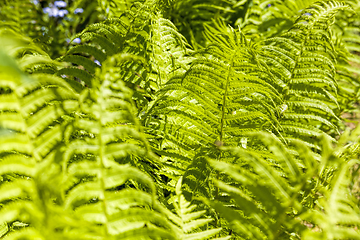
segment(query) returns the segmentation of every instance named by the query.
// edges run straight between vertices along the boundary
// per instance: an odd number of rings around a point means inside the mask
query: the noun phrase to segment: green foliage
[[[13,3],[7,1],[0,5],[1,18],[0,39],[2,46],[0,55],[0,238],[5,239],[299,239],[360,239],[359,168],[359,129],[345,129],[349,116],[359,110],[359,2],[270,0],[243,1],[223,0],[198,1],[194,0],[90,1],[84,0],[66,1],[71,12],[66,20],[46,16],[39,5],[26,0]],[[54,32],[46,36],[39,29],[48,21],[53,21]],[[73,13],[76,8],[84,8],[83,16]]]
[[[232,199],[231,206],[226,202],[204,200],[226,218],[233,230],[242,237],[246,239],[288,239],[292,236],[307,239],[360,239],[359,233],[353,227],[359,225],[358,207],[355,205],[348,188],[349,180],[348,169],[355,164],[359,164],[357,160],[345,161],[336,155],[343,151],[342,146],[331,150],[329,139],[322,138],[322,149],[327,152],[321,156],[321,162],[317,161],[308,147],[299,141],[295,142],[300,153],[299,160],[292,157],[283,144],[267,133],[255,133],[256,137],[260,138],[274,156],[265,159],[254,153],[238,148],[224,148],[236,157],[235,163],[228,163],[210,160],[211,165],[222,174],[230,176],[232,180],[227,183],[221,180],[214,179],[215,185]],[[275,168],[268,162],[276,162]],[[315,231],[315,226],[324,231]],[[320,208],[315,211],[314,206]],[[311,230],[304,226],[310,226]]]

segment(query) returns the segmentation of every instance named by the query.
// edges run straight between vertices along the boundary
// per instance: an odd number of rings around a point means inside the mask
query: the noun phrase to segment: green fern
[[[280,133],[289,144],[295,139],[301,139],[313,149],[320,149],[316,144],[316,132],[313,131],[315,127],[324,132],[334,136],[339,125],[339,117],[334,113],[338,107],[337,96],[337,83],[335,79],[336,74],[335,70],[336,58],[334,45],[332,41],[330,28],[330,22],[338,11],[349,8],[346,5],[330,1],[329,3],[320,2],[303,11],[301,16],[297,19],[293,27],[286,33],[281,36],[267,40],[269,44],[263,47],[263,57],[273,74],[281,82],[286,85],[283,98],[285,108],[282,112],[280,118],[280,123],[284,130]],[[294,121],[298,122],[301,125],[293,124]]]
[[[269,129],[273,129],[272,121],[276,122],[274,101],[279,101],[276,89],[262,79],[251,75],[251,70],[258,67],[253,50],[242,36],[231,29],[229,33],[220,33],[216,36],[209,34],[208,38],[212,38],[213,42],[204,53],[207,58],[201,57],[194,61],[191,67],[183,76],[175,77],[167,83],[165,87],[159,92],[159,97],[154,103],[148,114],[160,116],[164,121],[163,130],[166,134],[162,137],[170,142],[179,141],[189,149],[212,145],[216,140],[231,145],[237,145],[242,134],[251,128],[254,130],[262,126]],[[227,56],[232,56],[229,61]],[[208,31],[216,31],[214,28]],[[165,148],[163,140],[162,147]],[[192,146],[187,144],[192,142]]]
[[[17,78],[12,78],[4,71],[3,79],[10,79],[2,82],[2,87],[8,87],[12,92],[1,97],[10,103],[2,106],[18,106],[18,110],[9,109],[2,113],[2,144],[1,157],[2,194],[1,220],[6,222],[10,233],[6,233],[7,239],[17,239],[21,237],[48,239],[56,236],[68,239],[78,239],[79,232],[84,234],[83,239],[89,239],[93,236],[104,237],[111,235],[128,239],[137,238],[142,235],[146,238],[153,236],[161,236],[165,239],[174,239],[176,227],[165,216],[160,204],[155,201],[156,190],[152,180],[145,174],[136,169],[122,164],[131,163],[149,172],[154,169],[156,162],[150,152],[145,139],[135,118],[131,103],[131,92],[116,78],[103,80],[94,87],[94,93],[99,96],[94,102],[90,96],[88,90],[83,91],[78,99],[74,93],[73,99],[57,99],[60,104],[51,104],[51,100],[56,94],[46,94],[47,87],[39,88],[41,95],[36,94],[39,82],[30,78],[20,71],[12,59],[2,55],[2,63],[8,63],[8,71],[19,74]],[[104,72],[98,73],[101,80],[108,74],[111,68],[104,67]],[[111,61],[126,61],[130,56],[118,56]],[[128,228],[118,229],[114,226],[120,222]],[[9,111],[14,111],[12,115],[19,111],[20,117],[12,118]],[[160,212],[145,210],[144,207],[157,208]],[[58,113],[64,120],[56,124]],[[27,88],[32,91],[29,96],[25,96]],[[146,158],[148,163],[152,162],[151,167],[146,167]],[[64,90],[58,96],[66,97]],[[51,81],[51,85],[62,83],[58,82]],[[52,92],[62,89],[58,86]],[[48,104],[44,106],[42,102],[47,100]],[[64,115],[67,111],[76,113]],[[47,168],[47,175],[41,174]],[[17,99],[18,105],[11,104]],[[137,220],[133,217],[144,215]],[[142,148],[137,147],[137,144],[143,144]],[[20,230],[11,232],[20,226]],[[57,77],[49,77],[48,81]],[[42,109],[36,110],[37,105]],[[22,119],[22,126],[18,123]]]
[[[196,152],[201,152],[202,147],[208,148],[215,145],[239,146],[252,149],[260,154],[263,150],[259,144],[248,136],[249,132],[264,130],[276,135],[292,149],[294,141],[301,140],[316,152],[320,152],[319,139],[325,132],[333,142],[340,119],[334,112],[337,106],[337,85],[335,79],[335,54],[326,23],[339,9],[346,9],[345,5],[330,3],[311,16],[302,15],[292,29],[280,37],[267,40],[263,46],[251,43],[242,34],[224,26],[221,21],[215,22],[216,29],[207,25],[206,37],[211,44],[204,50],[198,52],[198,57],[184,75],[175,76],[160,90],[157,98],[152,104],[145,118],[145,125],[151,129],[151,133],[161,139],[156,150],[170,167],[172,174],[183,175],[191,162],[196,161]],[[213,158],[228,158],[221,153],[216,153]],[[324,38],[323,46],[318,43],[319,36]],[[312,11],[321,6],[313,5]],[[312,23],[300,25],[306,20]],[[314,52],[313,48],[320,49]]]
[[[35,75],[31,78],[20,70],[16,62],[5,53],[1,51],[1,70],[2,80],[0,84],[2,91],[1,97],[2,101],[0,115],[1,123],[1,149],[0,153],[1,159],[1,206],[0,214],[1,224],[5,224],[5,230],[1,233],[11,239],[17,239],[23,236],[33,239],[41,236],[37,230],[41,231],[44,225],[44,204],[47,200],[43,199],[41,195],[41,187],[36,185],[38,176],[41,172],[37,164],[53,145],[59,142],[59,132],[61,128],[61,122],[56,122],[61,116],[61,102],[67,98],[71,99],[75,97],[69,86],[50,75]],[[17,51],[21,53],[31,49],[35,52],[36,48],[31,48],[23,44],[20,40],[26,41],[27,39],[6,38],[2,37],[3,42],[12,42],[12,47],[16,46]],[[35,63],[41,58],[35,55]],[[31,55],[26,55],[27,59],[31,61]],[[28,227],[30,223],[34,223],[34,227]],[[53,174],[50,169],[49,175]],[[39,78],[38,82],[35,78]]]
[[[162,4],[149,0],[142,3],[134,3],[131,9],[125,11],[120,17],[108,19],[102,23],[94,24],[88,27],[76,37],[81,37],[82,41],[91,43],[73,47],[62,60],[70,62],[75,66],[63,69],[57,74],[68,76],[70,81],[77,85],[75,80],[79,81],[85,87],[91,87],[91,79],[93,78],[95,70],[98,66],[93,62],[95,58],[101,63],[107,58],[115,54],[122,53],[126,53],[138,56],[137,60],[124,62],[119,68],[122,79],[126,82],[128,87],[132,88],[135,92],[134,96],[137,106],[140,111],[147,105],[149,100],[153,97],[153,92],[158,90],[162,85],[168,81],[169,75],[187,69],[187,65],[189,61],[185,56],[187,44],[185,39],[177,31],[174,25],[169,21],[161,17],[160,13],[154,14],[153,12]]]
[[[341,102],[340,108],[341,113],[350,112],[357,112],[356,103],[358,100],[358,90],[359,82],[358,71],[356,66],[360,63],[358,55],[359,49],[358,42],[359,44],[359,37],[357,33],[358,23],[358,15],[351,11],[348,11],[343,14],[338,14],[337,19],[333,27],[335,35],[337,39],[337,51],[339,54],[337,67],[338,71],[337,78],[339,85],[339,102]],[[350,5],[354,9],[355,13],[359,13],[359,3],[355,3],[351,1],[348,1]],[[343,59],[345,58],[349,60],[349,61]]]
[[[204,25],[212,23],[212,17],[221,17],[225,19],[227,15],[234,14],[236,12],[232,9],[236,1],[216,0],[210,0],[205,2],[200,0],[185,0],[177,1],[171,0],[170,4],[164,13],[164,16],[172,21],[179,30],[186,38],[196,50],[205,46],[206,40],[203,35],[204,29]]]
[[[40,16],[40,5],[32,4],[29,12],[24,8],[12,15],[13,10],[31,2],[23,0],[11,7],[11,3],[1,4],[0,57],[0,238],[9,239],[248,239],[359,239],[360,214],[357,185],[360,128],[345,131],[341,117],[357,111],[359,76],[356,68],[358,47],[358,1],[295,1],[259,0],[255,1],[213,0],[206,2],[195,0],[88,1],[80,0],[68,3],[70,12],[83,6],[85,12],[72,23],[79,31],[80,45],[58,39],[56,48],[52,49],[54,42],[39,41],[36,30],[24,24]],[[55,60],[50,58],[70,48],[67,53]]]
[[[194,211],[197,207],[197,205],[192,204],[188,202],[182,193],[182,178],[181,176],[176,186],[174,203],[176,212],[179,217],[181,221],[180,225],[184,234],[182,239],[191,240],[210,239],[214,239],[221,240],[230,239],[230,236],[227,236],[219,238],[213,238],[218,234],[219,234],[222,228],[216,228],[210,229],[209,224],[214,220],[210,218],[201,218],[206,212],[206,210],[198,211]],[[199,231],[200,228],[206,226],[208,230],[203,231]]]
[[[5,0],[0,3],[0,8],[1,10],[0,17],[2,21],[0,25],[0,28],[4,29],[5,28],[9,30],[19,31],[24,34],[29,32],[33,38],[38,36],[40,33],[39,29],[36,29],[36,25],[34,21],[39,21],[40,19],[38,18],[36,6],[31,2],[27,0],[21,0],[14,2]]]
[[[208,204],[216,209],[229,223],[231,228],[243,239],[271,239],[288,238],[292,236],[299,238],[302,231],[306,239],[358,239],[360,235],[352,228],[359,225],[359,218],[355,212],[354,201],[347,197],[348,193],[347,182],[348,167],[354,164],[354,162],[345,163],[343,159],[334,158],[331,149],[327,149],[320,162],[316,161],[310,150],[302,143],[298,141],[297,145],[301,161],[297,162],[279,141],[268,134],[256,134],[264,143],[274,155],[274,159],[268,158],[264,159],[253,153],[237,148],[230,149],[234,155],[238,157],[235,165],[218,161],[210,160],[211,166],[223,175],[228,175],[233,179],[232,184],[214,179],[215,184],[226,194],[230,195],[232,200],[230,204],[226,202],[203,200]],[[319,232],[305,231],[305,221],[312,222],[324,229]],[[269,163],[275,161],[282,171],[278,173]],[[313,207],[308,209],[309,204],[318,205],[318,209]],[[324,147],[330,144],[324,137]],[[307,201],[312,198],[313,204]],[[318,185],[321,181],[324,185]],[[340,228],[339,224],[344,226]],[[354,227],[345,227],[350,225]]]

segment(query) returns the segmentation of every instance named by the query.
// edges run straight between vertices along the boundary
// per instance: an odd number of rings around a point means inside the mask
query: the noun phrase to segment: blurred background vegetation
[[[53,59],[64,55],[71,45],[79,43],[80,39],[74,39],[75,34],[80,32],[89,24],[101,21],[106,18],[97,1],[88,0],[74,1],[57,1],[35,0],[24,0],[12,1],[6,0],[0,2],[0,17],[2,21],[2,28],[9,28],[15,31],[32,38],[35,42],[40,44],[43,48]]]

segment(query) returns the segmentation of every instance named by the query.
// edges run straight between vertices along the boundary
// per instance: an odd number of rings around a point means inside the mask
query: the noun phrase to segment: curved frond
[[[270,157],[261,157],[251,152],[238,148],[223,148],[231,151],[237,159],[235,163],[231,164],[220,161],[209,160],[210,165],[221,174],[221,178],[228,181],[214,179],[215,185],[222,191],[222,195],[230,195],[233,200],[232,205],[225,201],[210,201],[204,198],[204,202],[215,209],[226,219],[233,230],[240,236],[248,239],[257,238],[276,239],[302,235],[301,237],[316,239],[359,239],[358,232],[354,226],[359,226],[358,208],[348,189],[349,169],[355,162],[345,162],[345,158],[339,159],[333,155],[343,147],[341,146],[333,150],[329,141],[324,138],[322,144],[323,153],[320,162],[313,157],[313,153],[301,141],[296,141],[295,145],[299,155],[296,160],[281,142],[268,134],[255,134],[274,155]],[[315,224],[320,230],[306,229],[310,224],[313,228]],[[318,186],[319,181],[324,183],[323,187]],[[280,173],[275,169],[281,168]],[[228,176],[232,178],[229,182]]]
[[[287,107],[281,112],[280,125],[285,121],[287,126],[291,121],[296,121],[295,125],[300,124],[309,126],[309,131],[315,126],[324,132],[328,134],[332,131],[336,132],[339,125],[339,118],[337,113],[336,115],[338,105],[337,98],[338,84],[337,86],[335,69],[336,63],[336,54],[330,29],[331,23],[338,11],[349,9],[347,5],[333,1],[328,2],[319,2],[312,4],[309,8],[302,10],[301,15],[295,22],[292,28],[281,36],[267,40],[268,45],[262,48],[263,52],[264,60],[270,68],[272,73],[280,79],[287,86],[284,96],[284,103]],[[300,131],[295,134],[291,132],[282,132],[283,137],[298,138]]]
[[[154,170],[159,167],[156,158],[152,153],[135,115],[135,111],[131,98],[133,93],[117,78],[105,78],[112,69],[105,64],[102,72],[96,72],[99,82],[94,82],[91,95],[86,89],[79,96],[59,77],[33,74],[34,78],[30,77],[18,68],[16,62],[5,54],[1,52],[2,78],[0,86],[6,90],[0,97],[9,104],[2,104],[0,114],[1,118],[0,185],[1,194],[0,217],[2,226],[7,226],[2,234],[8,239],[48,239],[55,238],[78,239],[80,233],[84,239],[115,237],[127,239],[160,237],[164,239],[178,239],[179,231],[175,224],[167,218],[168,212],[156,199],[157,191],[153,181],[157,176]],[[112,64],[116,66],[116,61],[126,61],[130,56],[114,56]],[[143,172],[129,165],[137,166],[144,171],[153,175],[153,179]]]

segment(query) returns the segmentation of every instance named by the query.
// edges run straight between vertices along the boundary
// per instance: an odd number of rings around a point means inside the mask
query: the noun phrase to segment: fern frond
[[[0,36],[4,41],[5,47],[7,42],[11,42],[15,52],[11,49],[10,54],[18,58],[19,64],[5,53],[1,51],[1,75],[0,88],[5,91],[1,92],[0,96],[3,101],[0,110],[0,136],[1,148],[0,153],[1,177],[0,186],[2,194],[0,212],[2,224],[5,222],[7,228],[6,239],[16,239],[22,236],[27,239],[35,238],[46,239],[41,233],[44,222],[44,203],[40,192],[38,182],[35,180],[38,176],[37,162],[41,161],[43,156],[49,154],[51,148],[62,140],[60,125],[65,126],[61,118],[65,118],[66,112],[62,107],[68,99],[73,100],[77,97],[72,88],[60,79],[48,74],[35,74],[31,77],[20,69],[27,70],[39,64],[39,60],[45,59],[47,63],[56,64],[55,62],[49,61],[46,55],[42,56],[36,47],[32,48],[27,39],[11,33],[7,36]],[[49,132],[56,137],[50,142],[42,141]]]
[[[337,80],[339,83],[339,95],[338,97],[340,105],[340,112],[353,112],[358,110],[355,107],[358,100],[358,93],[357,89],[359,85],[359,78],[357,66],[360,62],[357,54],[360,50],[359,46],[358,25],[358,21],[359,17],[358,13],[360,8],[359,3],[351,1],[346,2],[351,6],[353,10],[343,11],[341,14],[337,14],[335,23],[332,27],[336,40],[337,60],[338,58],[337,67]]]
[[[221,239],[215,237],[221,232],[221,228],[215,228],[211,229],[207,227],[208,230],[200,230],[205,226],[209,226],[207,225],[214,220],[210,218],[203,218],[207,210],[196,211],[197,205],[189,203],[182,193],[182,177],[180,177],[176,186],[176,191],[175,189],[176,194],[174,197],[174,204],[176,212],[180,219],[180,226],[184,234],[181,239],[194,240],[207,239]],[[230,236],[226,236],[221,238],[222,239],[230,239]]]
[[[275,89],[260,78],[245,74],[244,72],[251,68],[256,68],[256,63],[251,62],[251,54],[250,49],[246,52],[242,53],[242,49],[247,50],[245,42],[241,42],[241,37],[235,32],[228,36],[208,36],[215,41],[214,45],[209,46],[207,54],[213,55],[214,60],[210,57],[206,59],[201,58],[193,62],[192,66],[185,74],[183,79],[175,78],[172,80],[162,89],[165,93],[155,104],[159,106],[165,106],[160,109],[163,113],[167,108],[167,113],[178,111],[184,112],[184,116],[187,116],[189,123],[182,123],[181,126],[193,126],[202,130],[200,132],[208,132],[204,129],[212,130],[212,134],[206,134],[210,136],[215,140],[212,136],[217,136],[221,142],[228,137],[224,135],[225,126],[229,127],[234,124],[242,123],[243,127],[246,128],[246,122],[250,119],[258,118],[260,122],[271,119],[271,111],[266,110],[261,113],[260,108],[272,108],[273,102],[265,103],[264,99],[275,99],[277,95]],[[204,115],[203,122],[198,124],[194,113]],[[224,58],[227,54],[231,54],[230,62]],[[181,100],[177,102],[173,100],[173,96]],[[182,106],[186,104],[186,110]],[[214,128],[218,123],[217,129]],[[168,108],[167,104],[171,104]]]
[[[299,141],[295,142],[296,150],[299,154],[296,160],[280,141],[268,134],[255,134],[274,155],[270,157],[260,157],[252,152],[239,148],[223,148],[230,151],[238,157],[237,164],[232,164],[221,161],[209,160],[210,165],[219,172],[225,181],[214,179],[215,185],[226,194],[231,196],[232,202],[210,201],[204,198],[204,202],[215,209],[229,222],[229,226],[242,237],[249,239],[256,238],[274,239],[290,237],[288,235],[298,236],[302,232],[302,237],[314,239],[345,239],[352,238],[356,239],[360,237],[354,227],[359,225],[359,218],[356,214],[359,210],[348,189],[349,173],[349,168],[354,162],[345,163],[345,158],[340,159],[333,156],[338,149],[332,149],[330,141],[323,137],[322,147],[323,153],[319,162],[309,148]],[[305,221],[310,222],[320,227],[321,231],[306,230]],[[318,184],[320,180],[323,184],[321,188]],[[227,176],[231,177],[232,181],[227,180]],[[272,166],[272,162],[276,162],[276,166]],[[314,208],[314,204],[318,205],[318,209]],[[311,205],[311,209],[306,208]]]
[[[193,61],[191,67],[182,75],[177,75],[170,79],[158,93],[155,101],[150,106],[144,117],[147,128],[152,130],[152,134],[160,139],[155,147],[161,155],[168,166],[166,170],[175,173],[169,180],[169,185],[173,188],[178,176],[185,174],[190,176],[184,178],[184,183],[189,184],[186,190],[190,193],[196,189],[200,195],[210,196],[212,190],[197,188],[196,178],[203,168],[197,165],[201,157],[198,153],[205,149],[213,149],[217,143],[235,146],[241,145],[241,139],[249,132],[259,129],[266,129],[270,131],[277,131],[276,103],[282,102],[276,89],[269,81],[269,72],[257,59],[255,46],[249,46],[247,41],[241,33],[230,28],[224,28],[219,21],[219,29],[208,28],[207,38],[214,43],[198,53],[199,57]],[[254,76],[253,72],[258,68],[262,69],[260,77]],[[201,174],[201,184],[207,184],[206,178]],[[222,157],[218,153],[211,157]],[[154,120],[151,116],[158,116]]]
[[[332,162],[337,168],[326,190],[328,191],[323,190],[323,197],[320,198],[318,204],[320,210],[304,213],[302,218],[310,222],[312,227],[316,227],[321,228],[321,231],[311,231],[311,229],[304,231],[302,237],[313,239],[321,239],[325,238],[330,239],[360,239],[358,228],[360,221],[359,215],[360,211],[356,201],[349,188],[350,182],[350,169],[354,164],[358,164],[358,161],[354,159],[352,154],[348,155],[343,152],[348,150],[341,145],[339,145],[333,152],[329,151],[326,156],[323,156],[324,163],[332,161]],[[351,139],[357,139],[358,137],[354,135],[358,130],[357,128],[350,137],[344,134],[340,142],[347,141]],[[343,155],[337,153],[342,151]]]
[[[39,18],[37,15],[37,9],[35,5],[31,1],[25,0],[20,0],[15,2],[3,1],[0,4],[1,13],[0,14],[1,21],[0,28],[4,28],[8,30],[12,30],[19,33],[24,34],[28,34],[32,37],[37,37],[40,33],[39,29],[37,29],[34,21],[39,20]]]
[[[2,193],[0,211],[1,225],[5,222],[7,229],[5,236],[9,239],[50,239],[55,238],[78,239],[80,233],[84,239],[112,237],[137,238],[148,238],[160,236],[165,239],[177,239],[179,230],[166,216],[167,212],[156,199],[157,190],[152,180],[147,174],[124,163],[131,163],[158,179],[155,169],[159,169],[159,164],[153,154],[138,121],[134,115],[135,111],[132,100],[132,93],[117,77],[108,77],[118,62],[131,60],[129,55],[119,55],[110,59],[111,64],[96,72],[97,81],[93,81],[93,90],[85,90],[79,95],[61,78],[44,74],[35,74],[33,79],[19,69],[16,62],[2,52],[0,56],[2,68],[0,86],[5,90],[0,97],[8,102],[2,104],[1,115],[0,188]],[[139,195],[144,196],[137,201]]]
[[[123,237],[128,239],[160,236],[165,239],[176,238],[178,229],[165,216],[164,210],[155,198],[157,191],[151,178],[132,167],[123,164],[127,163],[138,167],[144,171],[153,175],[157,179],[155,169],[159,168],[156,158],[151,154],[150,148],[141,130],[138,120],[134,117],[135,111],[132,101],[132,93],[116,76],[111,78],[108,72],[112,72],[121,61],[128,61],[131,55],[116,55],[104,63],[101,70],[96,73],[98,77],[93,83],[93,88],[82,92],[77,108],[83,115],[75,119],[73,132],[83,132],[83,137],[69,138],[66,150],[56,153],[59,149],[49,156],[49,160],[56,161],[56,155],[61,153],[65,175],[69,182],[63,189],[64,195],[64,208],[68,211],[75,211],[76,216],[92,225],[102,229],[104,236]]]
[[[89,83],[94,76],[94,69],[98,67],[94,64],[94,59],[98,60],[100,64],[106,59],[115,54],[124,53],[138,56],[137,60],[127,61],[121,63],[118,70],[122,78],[131,89],[135,91],[134,98],[140,113],[145,108],[148,102],[153,96],[153,92],[158,91],[161,86],[168,81],[169,75],[184,71],[189,63],[190,58],[185,57],[188,45],[184,37],[177,31],[175,27],[169,20],[162,18],[161,13],[154,14],[156,8],[157,10],[163,3],[152,0],[148,0],[143,2],[135,2],[122,14],[115,18],[110,18],[101,23],[93,24],[89,26],[81,33],[76,36],[81,38],[84,45],[77,46],[69,50],[66,56],[61,59],[72,63],[76,67],[66,68],[62,69],[58,74],[67,76],[69,81],[79,81],[84,87],[92,87]]]
[[[280,81],[287,86],[284,96],[284,102],[288,107],[281,116],[280,125],[284,122],[296,121],[304,125],[309,125],[309,132],[312,127],[319,126],[324,133],[329,133],[337,129],[339,125],[339,116],[336,114],[338,105],[337,98],[337,90],[338,86],[336,80],[335,68],[336,62],[334,43],[332,41],[332,36],[329,28],[331,25],[330,21],[334,18],[335,14],[339,11],[348,9],[347,5],[333,1],[327,2],[320,2],[312,4],[309,8],[302,10],[301,16],[296,21],[292,28],[280,37],[269,39],[269,45],[263,47],[263,51],[264,60],[268,65],[274,75],[281,79]],[[298,138],[299,131],[295,134],[285,132],[281,134],[290,136],[290,138]]]
[[[204,30],[204,26],[211,23],[214,16],[221,16],[224,21],[228,16],[237,12],[233,9],[235,4],[234,2],[222,0],[210,0],[205,2],[200,0],[184,0],[182,1],[169,1],[171,2],[169,6],[164,13],[164,17],[170,19],[184,36],[185,36],[187,40],[196,50],[206,45],[206,40],[203,35]]]
[[[174,76],[159,92],[159,97],[149,109],[147,116],[159,116],[162,123],[157,129],[167,134],[157,133],[168,141],[178,141],[177,145],[187,146],[189,142],[194,143],[188,149],[200,149],[201,146],[211,147],[217,141],[238,145],[243,134],[251,128],[256,127],[252,130],[265,126],[271,129],[276,125],[275,108],[275,102],[281,101],[276,90],[265,78],[269,77],[268,73],[256,59],[256,51],[253,46],[248,46],[247,40],[238,32],[231,29],[226,29],[219,23],[219,29],[209,28],[207,37],[214,43],[198,54],[205,55],[193,61],[192,66],[183,76]],[[260,67],[264,71],[261,77],[252,76],[252,71]],[[148,126],[155,126],[155,122],[146,117]],[[187,150],[178,150],[192,159],[194,154],[186,154]],[[168,145],[163,140],[162,148]],[[173,130],[176,135],[171,136]]]
[[[174,24],[170,21],[161,17],[161,15],[156,15],[153,19],[151,23],[151,40],[152,54],[151,58],[154,63],[151,67],[156,74],[155,77],[158,79],[154,79],[160,89],[170,78],[169,75],[174,75],[178,72],[182,73],[184,71],[188,69],[188,66],[191,61],[192,60],[184,55],[190,52],[189,46],[186,41],[185,37],[180,34],[177,30]]]

